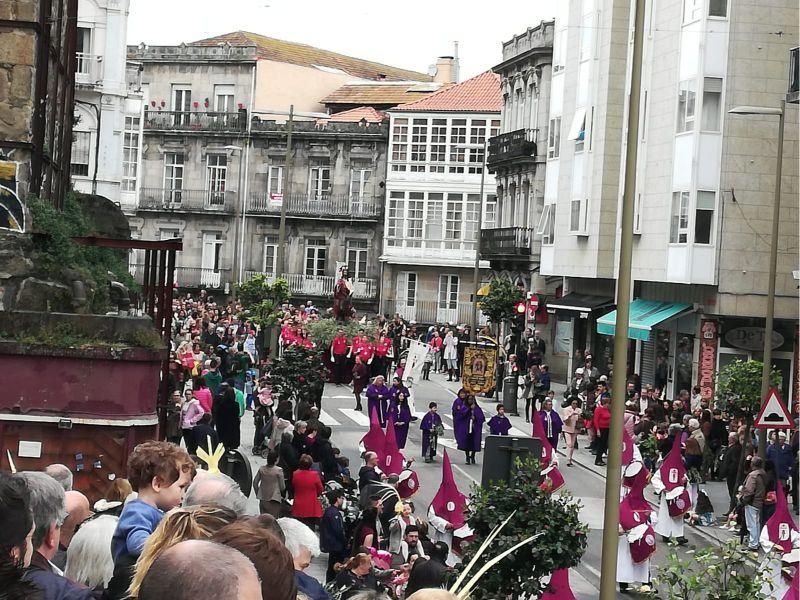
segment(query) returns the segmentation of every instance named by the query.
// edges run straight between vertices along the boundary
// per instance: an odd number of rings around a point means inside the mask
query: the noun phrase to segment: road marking
[[[361,412],[354,409],[339,408],[339,411],[356,423],[361,426],[370,426],[370,418]]]
[[[476,484],[480,486],[480,482],[472,476],[459,466],[451,463],[451,466]]]
[[[509,431],[509,435],[511,436],[520,437],[530,437],[529,435],[520,430],[516,428],[512,427]]]
[[[330,414],[323,410],[320,413],[319,420],[323,422],[323,423],[328,426],[334,425],[338,426],[342,424],[337,421],[337,420],[333,418]]]
[[[601,572],[596,569],[589,564],[589,563],[585,561],[582,561],[579,563],[581,567],[584,567],[597,578],[601,578],[602,577]]]
[[[353,397],[352,393],[351,395],[323,395],[323,398],[328,399],[349,399],[353,398]]]

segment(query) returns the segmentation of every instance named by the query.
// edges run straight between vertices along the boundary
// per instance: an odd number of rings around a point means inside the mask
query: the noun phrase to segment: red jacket
[[[299,469],[293,473],[292,482],[295,496],[291,511],[292,517],[307,518],[318,518],[322,516],[322,508],[318,497],[323,491],[323,486],[318,471]]]
[[[347,354],[348,350],[348,344],[346,336],[337,336],[332,340],[331,350],[334,355],[343,355]]]
[[[609,429],[611,421],[611,414],[608,407],[601,404],[599,404],[595,407],[594,414],[594,426],[596,430]]]

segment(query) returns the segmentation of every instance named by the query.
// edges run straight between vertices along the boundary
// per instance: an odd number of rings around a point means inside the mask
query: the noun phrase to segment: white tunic
[[[626,534],[621,534],[618,539],[617,573],[616,577],[617,583],[646,583],[650,581],[649,571],[650,559],[646,560],[638,564],[634,563],[631,556],[629,542]]]
[[[672,517],[669,513],[667,502],[667,494],[658,469],[651,478],[651,482],[655,492],[660,494],[660,499],[659,510],[656,522],[654,524],[654,529],[657,534],[670,538],[677,537],[682,537],[684,534],[684,520],[682,515],[678,517]]]
[[[770,540],[766,525],[762,530],[760,537],[760,544],[767,555],[762,562],[759,569],[768,580],[762,586],[761,593],[770,600],[782,600],[790,588],[790,584],[781,572],[782,562],[797,563],[800,558],[800,533],[790,530],[793,550],[789,553],[779,556],[772,552],[773,544]]]

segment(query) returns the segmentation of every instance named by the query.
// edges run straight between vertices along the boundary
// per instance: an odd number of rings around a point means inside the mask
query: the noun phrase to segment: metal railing
[[[473,314],[473,305],[469,302],[440,302],[436,300],[420,300],[384,299],[382,313],[392,316],[397,313],[408,321],[413,320],[423,324],[447,323],[460,324],[468,324],[472,322]],[[487,320],[483,313],[479,310],[479,324],[485,324]]]
[[[325,297],[332,297],[337,278],[333,276],[316,276],[294,273],[284,273],[279,276],[287,282],[293,295],[301,295]],[[377,280],[370,278],[358,278],[352,280],[353,288],[352,298],[357,299],[374,299],[377,295]],[[246,270],[244,274],[246,280],[263,272]],[[268,282],[274,282],[277,277],[273,274],[266,273]]]
[[[220,191],[159,188],[140,188],[139,209],[145,210],[174,211],[205,211],[227,213],[233,211],[233,193]]]
[[[317,196],[306,194],[298,194],[280,195],[265,193],[254,193],[250,195],[247,212],[251,214],[280,214],[282,202],[287,202],[287,214],[291,216],[320,217],[336,217],[358,219],[374,219],[380,216],[380,206],[376,198],[371,196],[346,194]]]
[[[534,140],[535,130],[531,129],[520,129],[495,136],[489,139],[489,155],[487,161],[487,165],[493,165],[506,161],[521,158],[531,158],[535,157],[537,148]]]
[[[180,267],[175,267],[174,284],[181,288],[221,288],[231,282],[230,273],[230,269],[217,269],[197,267]],[[144,265],[139,263],[129,264],[129,271],[132,277],[139,283],[143,283],[144,277]]]
[[[172,111],[160,110],[156,107],[148,107],[144,114],[144,129],[159,130],[204,131],[212,132],[217,131],[245,131],[247,127],[247,111],[243,109],[237,112],[211,112],[191,110],[185,111]]]
[[[91,54],[76,52],[75,59],[76,59],[75,82],[78,84],[87,84],[92,85],[101,81],[103,77],[103,57]]]
[[[483,229],[480,233],[480,252],[482,257],[496,256],[501,257],[528,257],[533,255],[534,245],[535,229],[522,227],[501,227],[503,228]]]

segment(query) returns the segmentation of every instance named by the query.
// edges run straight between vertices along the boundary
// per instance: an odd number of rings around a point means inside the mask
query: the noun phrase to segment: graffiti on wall
[[[23,205],[18,196],[17,173],[18,165],[16,162],[0,160],[0,229],[7,229],[22,232],[25,230],[25,213]]]

